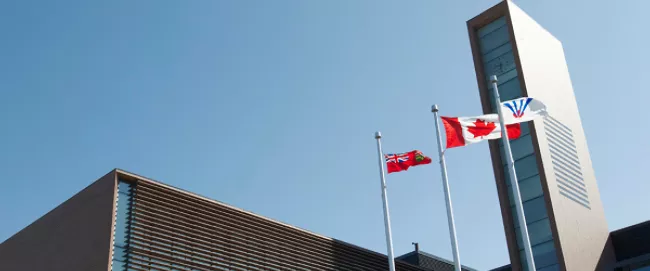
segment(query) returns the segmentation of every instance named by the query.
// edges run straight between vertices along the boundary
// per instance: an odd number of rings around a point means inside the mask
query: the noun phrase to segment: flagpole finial
[[[491,77],[490,75],[490,81],[491,83],[495,83],[498,82],[497,76],[496,75],[492,75]]]
[[[382,138],[381,137],[381,134],[378,130],[375,134],[375,138],[378,139]]]
[[[435,112],[434,113],[439,111],[438,106],[439,105],[435,104],[431,107],[431,112]]]

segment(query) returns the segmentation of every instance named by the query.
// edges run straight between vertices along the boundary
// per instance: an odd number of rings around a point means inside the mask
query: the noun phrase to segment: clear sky
[[[481,111],[465,22],[498,1],[275,0],[271,1],[192,0],[46,1],[24,0],[0,2],[0,225],[0,240],[5,240],[113,168],[121,168],[321,234],[386,253],[374,131],[383,131],[385,152],[401,152],[416,149],[435,157],[436,149],[431,104],[438,103],[445,115],[476,115]],[[650,183],[644,170],[648,161],[650,127],[645,117],[645,103],[650,97],[647,81],[650,76],[646,13],[650,8],[650,1],[545,1],[517,0],[517,4],[563,42],[609,226],[612,230],[650,219]],[[484,270],[509,263],[487,143],[448,151],[449,173],[463,264]],[[439,168],[434,164],[387,176],[396,255],[412,251],[411,242],[419,241],[422,250],[447,258],[451,256]]]

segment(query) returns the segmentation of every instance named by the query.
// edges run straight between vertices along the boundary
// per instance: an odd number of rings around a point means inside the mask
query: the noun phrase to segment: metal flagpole
[[[452,203],[451,199],[447,173],[445,160],[444,156],[444,152],[442,149],[442,140],[439,125],[438,106],[433,104],[432,109],[435,119],[436,131],[441,171],[443,183],[443,187],[445,198],[447,210],[448,223],[449,231],[450,236],[455,267],[455,271],[461,271],[460,257],[457,242],[455,223],[454,221]]]
[[[497,84],[498,80],[496,75],[491,75],[490,80],[492,86],[500,124],[502,133],[502,141],[505,149],[505,153],[507,161],[508,171],[511,181],[517,214],[521,232],[528,270],[536,270],[532,250],[530,243],[521,197],[512,154],[505,123],[501,106],[500,97]]]
[[[378,130],[375,134],[375,138],[377,141],[377,145],[379,166],[381,185],[383,205],[383,209],[384,217],[386,240],[387,248],[388,260],[390,271],[395,271],[395,265],[393,253],[393,248],[392,237],[388,205],[386,186],[385,179],[385,173],[384,168],[385,160],[381,145],[381,134]]]

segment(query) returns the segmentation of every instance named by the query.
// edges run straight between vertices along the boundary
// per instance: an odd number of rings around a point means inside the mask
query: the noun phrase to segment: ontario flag
[[[480,142],[484,140],[497,139],[501,138],[501,130],[497,114],[490,114],[486,115],[473,117],[441,117],[443,123],[445,128],[447,141],[446,148],[451,148],[463,146],[474,143]],[[518,138],[521,134],[521,130],[519,123],[505,125],[508,133],[508,138],[513,139]]]
[[[398,172],[401,171],[408,170],[409,167],[414,166],[422,165],[431,163],[431,158],[423,155],[420,151],[416,150],[412,150],[414,151],[404,153],[396,154],[385,154],[385,159],[388,173]]]

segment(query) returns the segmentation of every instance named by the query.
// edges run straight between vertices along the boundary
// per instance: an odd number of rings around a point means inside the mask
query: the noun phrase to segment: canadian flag
[[[447,141],[446,148],[451,148],[463,146],[485,140],[501,138],[501,130],[497,114],[487,114],[487,115],[472,117],[441,117],[443,123],[445,128]],[[517,138],[521,135],[521,129],[519,123],[506,125],[509,140]]]

